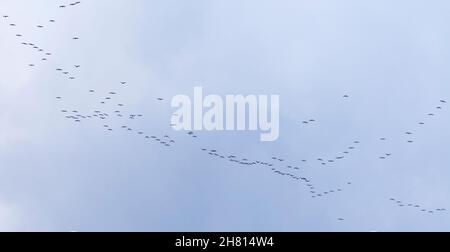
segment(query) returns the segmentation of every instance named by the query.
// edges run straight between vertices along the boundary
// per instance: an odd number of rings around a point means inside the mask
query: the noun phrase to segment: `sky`
[[[450,3],[446,1],[368,1],[246,0],[174,1],[134,0],[122,1],[90,0],[71,7],[71,1],[50,1],[0,0],[0,23],[0,211],[0,231],[338,231],[450,231],[450,213],[434,209],[450,209],[449,107],[439,100],[450,101],[450,27]],[[195,132],[197,138],[171,129],[171,98],[180,94],[192,96],[196,86],[202,87],[205,94],[225,95],[280,95],[280,138],[274,142],[260,142],[258,132]],[[342,190],[323,197],[312,198],[308,187],[259,165],[246,166],[211,157],[202,148],[276,164],[276,168],[310,178],[317,191]],[[85,115],[97,110],[111,114],[106,120],[84,119],[79,123],[66,118],[62,110],[77,111]],[[137,130],[160,137],[168,135],[176,142],[168,148],[136,134]],[[350,152],[343,160],[323,165],[316,159],[333,159],[346,150]],[[143,114],[135,120],[115,117],[117,108],[125,114]],[[118,94],[104,104],[100,103],[112,90]],[[300,171],[288,171],[287,164],[300,165]],[[32,43],[45,51],[41,52],[21,42]],[[131,133],[119,128],[124,124],[133,129]],[[115,129],[110,132],[104,128],[105,123]],[[431,213],[418,211],[424,208],[435,210]],[[57,68],[69,71],[68,75],[61,74]],[[281,157],[283,162],[272,161],[272,157]],[[407,205],[401,208],[392,198]],[[418,210],[406,204],[421,205]],[[311,119],[316,121],[306,124],[301,122]]]

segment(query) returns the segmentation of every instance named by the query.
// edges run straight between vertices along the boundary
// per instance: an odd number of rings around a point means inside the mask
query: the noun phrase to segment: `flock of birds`
[[[311,160],[301,159],[299,163],[289,161],[284,158],[274,156],[263,159],[255,159],[228,153],[212,148],[200,148],[201,152],[210,157],[228,162],[232,164],[247,167],[263,167],[275,175],[291,180],[304,186],[307,193],[313,198],[324,198],[345,191],[346,187],[351,186],[353,182],[344,182],[342,187],[322,189],[317,186],[312,179],[302,174],[305,169],[317,166],[328,166],[333,165],[345,159],[349,159],[362,143],[358,140],[354,140],[333,157],[326,157],[317,154],[317,158]],[[97,92],[94,88],[86,88],[86,93],[91,95],[97,99],[98,107],[91,110],[82,112],[76,109],[61,108],[61,112],[65,118],[79,124],[89,120],[97,120],[107,133],[119,130],[133,134],[160,145],[165,148],[171,147],[177,143],[174,137],[167,134],[159,134],[151,133],[129,126],[129,122],[143,118],[144,114],[129,112],[125,103],[120,102],[120,91],[112,90],[106,93]],[[26,35],[18,32],[16,36],[21,45],[32,48],[38,54],[41,64],[51,60],[53,53],[41,47],[37,42],[27,40]],[[409,207],[418,211],[432,214],[445,212],[446,208],[427,208],[418,204],[407,203],[393,198],[389,199],[399,207]],[[55,69],[56,73],[66,76],[69,81],[74,81],[83,67],[75,62],[70,69],[61,67]],[[447,100],[439,100],[434,110],[425,115],[430,118],[438,116],[438,111],[446,109]],[[17,23],[11,21],[10,15],[2,15],[3,20],[16,32],[21,28]],[[414,131],[405,130],[405,144],[412,144],[416,141]],[[381,160],[387,160],[394,154],[387,151],[376,157]],[[310,125],[320,123],[315,119],[309,119],[300,122],[304,125]],[[60,8],[74,7],[82,3],[78,1],[65,5],[59,5]],[[195,140],[200,138],[195,132],[189,131],[185,135]],[[128,81],[117,81],[118,87],[128,87]],[[376,140],[386,142],[390,140],[386,136],[381,136]],[[57,96],[56,99],[62,107],[64,96]],[[40,30],[45,30],[46,25],[38,24],[34,27]],[[54,25],[58,22],[54,19],[48,19],[48,25]],[[36,68],[39,64],[35,62],[27,64],[31,68]],[[117,118],[121,119],[122,124],[113,126]],[[155,97],[156,102],[164,102],[165,98]],[[423,119],[416,122],[421,126],[426,125]],[[79,41],[80,37],[72,37],[72,41]],[[351,99],[350,95],[343,95],[343,99]],[[344,218],[338,218],[339,221],[344,221]]]
[[[400,200],[394,199],[396,198],[391,198],[390,201],[394,203],[399,207],[407,207],[415,209],[418,211],[426,213],[430,213],[430,214],[447,211],[445,208],[428,209],[424,207],[419,204],[407,203]]]
[[[215,158],[225,160],[231,163],[243,166],[258,166],[263,167],[268,169],[276,175],[281,176],[302,184],[306,187],[310,194],[312,198],[319,198],[329,196],[336,193],[342,192],[344,190],[342,188],[330,189],[325,190],[321,190],[315,186],[310,178],[306,177],[294,172],[302,170],[297,166],[286,164],[284,159],[276,157],[272,157],[270,161],[257,160],[253,160],[249,158],[244,157],[240,157],[232,154],[224,154],[219,151],[214,149],[210,149],[202,148],[201,150],[206,154]],[[352,183],[348,181],[347,185],[351,185]]]
[[[330,158],[326,158],[320,157],[316,160],[322,165],[333,164],[338,162],[338,161],[346,159],[351,152],[357,150],[357,145],[362,143],[359,141],[354,141],[352,145],[347,146],[346,149],[339,153],[334,157]],[[438,116],[437,111],[444,110],[444,105],[448,102],[445,100],[438,100],[439,104],[435,108],[436,111],[431,112],[427,114],[427,118],[428,117],[432,118]],[[409,144],[413,144],[416,140],[414,138],[414,132],[410,131],[405,131],[404,136],[406,136],[405,143]],[[393,153],[389,152],[386,152],[376,157],[382,160],[385,160],[392,157]],[[383,136],[378,138],[378,140],[383,142],[387,142],[390,140],[386,137]],[[310,119],[309,121],[303,121],[302,124],[307,124],[311,122],[318,122],[314,119]],[[418,121],[418,125],[422,126],[426,125],[425,120]],[[349,95],[345,95],[344,98],[349,98]],[[302,160],[305,161],[307,160]]]

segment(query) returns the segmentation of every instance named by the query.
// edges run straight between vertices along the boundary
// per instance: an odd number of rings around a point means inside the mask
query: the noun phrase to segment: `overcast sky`
[[[120,1],[92,0],[64,8],[57,7],[72,1],[50,1],[0,0],[0,15],[10,16],[0,20],[0,204],[0,231],[369,231],[450,231],[450,212],[425,213],[411,207],[401,207],[388,199],[393,198],[428,209],[450,208],[449,106],[439,101],[450,99],[450,3],[446,1],[362,1],[254,0],[174,1],[134,0]],[[205,94],[280,95],[280,139],[275,142],[259,142],[259,132],[196,132],[196,139],[170,128],[171,98],[179,94],[193,95],[194,86],[202,86]],[[284,158],[286,163],[276,165],[285,171],[288,164],[298,165],[302,169],[293,173],[310,178],[319,192],[341,188],[342,192],[315,199],[303,184],[275,174],[264,166],[245,166],[210,157],[201,148],[220,150],[224,154],[271,162],[273,156]],[[77,123],[66,118],[61,109],[90,115],[96,110],[106,111],[112,115],[105,121],[90,119]],[[138,131],[159,136],[169,135],[177,142],[168,148],[120,128],[124,124]],[[355,143],[360,141],[345,159],[323,166],[316,159],[333,159]],[[143,114],[142,118],[129,120],[112,116],[118,108],[126,114]],[[112,91],[119,93],[111,102],[99,104]],[[32,43],[45,51],[39,52],[21,42]],[[112,133],[104,129],[105,123],[115,128]],[[57,68],[68,70],[68,76],[58,72]],[[393,155],[383,160],[378,158],[388,153]],[[315,123],[303,124],[308,119],[316,119]]]

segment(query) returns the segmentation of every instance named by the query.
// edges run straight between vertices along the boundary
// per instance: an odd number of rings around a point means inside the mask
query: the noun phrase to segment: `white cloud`
[[[18,211],[17,207],[14,206],[6,203],[2,201],[0,201],[0,232],[17,231],[19,230],[19,222]]]

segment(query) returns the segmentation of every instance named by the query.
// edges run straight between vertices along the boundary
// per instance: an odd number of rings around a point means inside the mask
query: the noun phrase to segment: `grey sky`
[[[401,208],[389,201],[391,197],[431,209],[450,208],[449,166],[450,119],[447,106],[438,102],[442,99],[450,100],[450,36],[449,1],[275,1],[261,0],[231,1],[119,1],[93,0],[63,9],[58,8],[62,1],[0,0],[0,15],[10,15],[0,21],[0,143],[0,230],[161,231],[450,231],[449,213],[426,214],[410,208]],[[170,98],[179,94],[192,95],[194,86],[202,86],[206,94],[276,94],[281,96],[281,135],[277,142],[261,143],[257,132],[198,132],[199,138],[194,140],[182,132],[170,130]],[[125,103],[128,113],[141,113],[145,118],[126,123],[131,127],[160,136],[168,133],[178,142],[169,149],[122,131],[105,132],[103,122],[87,121],[77,124],[64,118],[61,109],[91,112],[96,109],[115,110],[109,104],[102,107],[98,102],[111,90],[120,94],[113,103]],[[201,147],[268,161],[274,155],[303,166],[300,174],[310,177],[321,191],[342,187],[344,192],[320,199],[312,199],[305,186],[260,167],[245,167],[212,158],[201,152]],[[356,140],[361,142],[348,158],[333,165],[321,166],[315,159],[336,157]],[[20,44],[23,40],[31,41],[53,54],[46,63],[34,49]],[[55,68],[69,69],[77,78],[71,82]],[[304,125],[300,122],[315,118],[317,123]],[[108,122],[117,127],[124,123],[116,119]],[[386,160],[380,160],[379,155],[394,154]],[[415,133],[412,137],[404,135],[407,130]],[[156,97],[165,97],[165,102],[156,101]],[[88,89],[96,89],[96,94],[89,94]],[[81,65],[81,69],[72,69],[75,64]]]

